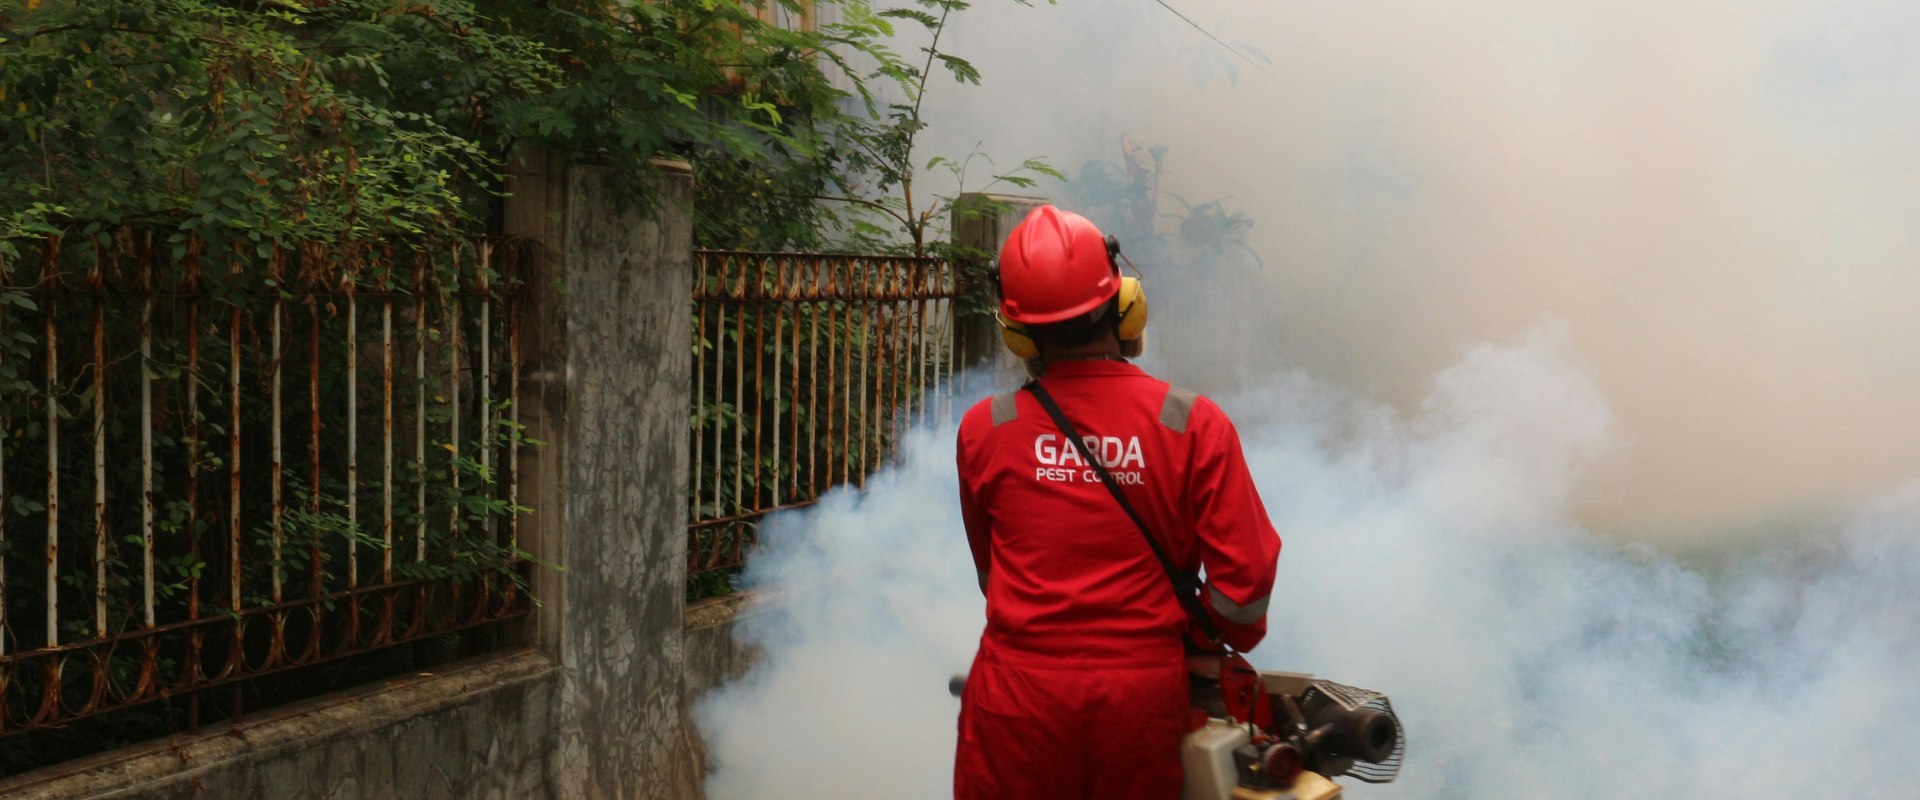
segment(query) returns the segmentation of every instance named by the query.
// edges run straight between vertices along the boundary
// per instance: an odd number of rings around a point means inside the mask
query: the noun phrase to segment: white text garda
[[[1146,466],[1138,436],[1129,438],[1085,436],[1083,440],[1088,450],[1108,469],[1136,467],[1141,469]],[[1054,434],[1044,434],[1035,438],[1034,453],[1040,464],[1051,466],[1087,466],[1079,451],[1065,437]]]

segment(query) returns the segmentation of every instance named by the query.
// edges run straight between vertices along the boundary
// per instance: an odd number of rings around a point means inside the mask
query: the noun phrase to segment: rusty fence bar
[[[27,344],[5,350],[14,383],[0,402],[0,738],[171,698],[187,700],[189,725],[198,724],[204,699],[228,717],[241,713],[238,687],[255,678],[524,616],[532,601],[518,586],[526,571],[514,539],[518,482],[519,304],[528,247],[491,240],[435,245],[400,243],[290,249],[205,243],[160,230],[110,229],[13,243],[20,256],[0,262],[0,293],[26,301],[0,304],[0,337]],[[91,494],[93,514],[61,514],[61,500]],[[395,448],[396,432],[413,429],[412,453]]]
[[[938,414],[952,367],[951,347],[956,268],[943,260],[887,256],[768,253],[698,250],[694,296],[694,401],[691,443],[689,571],[696,576],[738,568],[755,543],[759,520],[771,511],[808,505],[837,484],[861,484],[890,457],[895,439],[907,426]]]

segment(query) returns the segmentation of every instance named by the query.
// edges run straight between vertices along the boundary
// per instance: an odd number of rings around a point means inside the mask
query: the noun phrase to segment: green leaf
[[[961,58],[945,53],[934,53],[935,57],[949,70],[957,81],[977,85],[981,83],[981,74],[971,63]]]
[[[928,12],[906,8],[893,8],[879,12],[878,17],[897,19],[910,20],[918,23],[928,30],[933,30],[940,27],[940,20]]]

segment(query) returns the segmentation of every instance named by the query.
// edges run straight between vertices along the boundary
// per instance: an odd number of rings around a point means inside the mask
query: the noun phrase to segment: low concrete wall
[[[690,604],[685,613],[684,652],[687,695],[690,704],[720,685],[743,676],[763,655],[759,649],[738,641],[734,635],[734,623],[755,613],[759,607],[755,596],[749,593],[738,593]]]
[[[582,780],[565,772],[579,768],[558,757],[555,700],[561,682],[558,666],[546,655],[523,649],[446,665],[442,668],[259,713],[235,725],[132,747],[0,781],[0,797],[16,800],[278,800],[289,798],[390,798],[410,800],[519,800],[526,798],[574,798]],[[716,687],[742,676],[763,656],[759,650],[736,640],[733,625],[757,611],[755,596],[743,593],[698,602],[685,608],[683,654],[687,707]],[[695,756],[704,762],[704,749],[694,742]]]
[[[0,796],[16,800],[206,800],[283,800],[287,798],[402,798],[428,800],[514,800],[557,796],[551,761],[555,730],[549,715],[557,675],[552,660],[528,649],[451,664],[439,669],[259,713],[229,727],[128,748],[0,781]]]
[[[686,609],[684,640],[684,672],[687,689],[687,704],[690,709],[706,694],[721,685],[744,676],[765,654],[760,649],[741,642],[735,635],[735,624],[764,608],[752,593],[738,593],[693,603]],[[695,739],[695,756],[703,776],[710,769],[704,740]]]

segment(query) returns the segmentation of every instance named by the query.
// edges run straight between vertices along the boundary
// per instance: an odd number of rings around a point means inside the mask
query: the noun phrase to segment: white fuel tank
[[[1211,719],[1206,726],[1190,733],[1182,744],[1182,762],[1185,778],[1182,800],[1229,800],[1239,782],[1232,752],[1251,741],[1246,727],[1218,719]]]
[[[1342,795],[1340,787],[1320,774],[1306,772],[1301,774],[1292,791],[1255,791],[1241,788],[1232,752],[1251,741],[1246,726],[1215,718],[1208,725],[1189,734],[1183,742],[1181,759],[1186,776],[1181,800],[1335,800]]]

